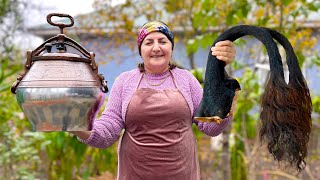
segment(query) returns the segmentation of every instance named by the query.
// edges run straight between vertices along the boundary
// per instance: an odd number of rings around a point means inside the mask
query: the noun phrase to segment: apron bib
[[[179,90],[175,89],[157,90],[149,88],[142,88],[136,90],[132,97],[127,109],[125,125],[126,129],[121,141],[119,156],[119,174],[118,176],[120,180],[165,180],[169,179],[176,180],[196,180],[200,179],[199,173],[199,169],[196,146],[196,141],[191,128],[192,122],[189,106],[182,95]]]

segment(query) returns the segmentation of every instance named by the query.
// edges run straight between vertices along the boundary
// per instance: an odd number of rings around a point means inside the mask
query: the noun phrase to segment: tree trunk
[[[190,53],[192,54],[188,55],[189,60],[191,69],[195,69],[196,68],[194,58],[194,53]]]
[[[222,176],[224,180],[230,180],[231,174],[230,158],[229,145],[229,136],[231,131],[231,127],[230,125],[224,130],[223,135],[223,142],[222,146],[221,161],[223,163],[222,166]]]

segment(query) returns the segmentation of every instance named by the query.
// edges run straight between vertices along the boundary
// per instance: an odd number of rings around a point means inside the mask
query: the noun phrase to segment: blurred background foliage
[[[21,0],[1,0],[0,9],[0,107],[0,169],[1,179],[100,179],[115,178],[117,170],[117,143],[107,149],[97,149],[89,147],[79,142],[75,136],[62,132],[48,133],[30,132],[30,126],[20,109],[13,94],[9,90],[18,73],[22,71],[25,55],[13,42],[14,37],[18,31],[22,31],[25,23],[21,13],[28,8],[28,2]],[[208,48],[221,31],[237,24],[246,24],[262,26],[276,29],[288,37],[298,56],[301,67],[320,67],[319,53],[315,46],[318,42],[319,34],[315,34],[310,28],[301,28],[300,25],[306,21],[311,13],[319,12],[320,2],[316,0],[230,0],[226,1],[214,0],[189,0],[183,1],[169,0],[161,1],[161,5],[156,1],[142,1],[132,0],[116,6],[111,6],[111,0],[95,0],[93,6],[99,14],[98,18],[92,19],[97,24],[105,22],[122,22],[114,25],[115,31],[124,31],[128,36],[118,38],[113,45],[119,46],[131,38],[136,38],[136,31],[133,21],[143,13],[148,20],[159,19],[164,19],[172,29],[181,28],[183,36],[177,36],[185,45],[191,67],[190,71],[202,82],[204,69],[196,67],[194,55],[200,48]],[[319,138],[320,130],[319,120],[320,106],[320,98],[319,93],[311,92],[313,104],[313,128],[310,143],[306,169],[300,175],[285,166],[279,167],[267,153],[267,151],[257,138],[259,123],[259,113],[260,96],[264,90],[257,76],[257,70],[253,64],[249,64],[236,57],[236,61],[228,67],[229,75],[233,76],[236,72],[241,70],[242,74],[238,79],[243,87],[238,100],[237,109],[231,126],[226,129],[222,136],[222,147],[216,151],[204,149],[209,146],[210,138],[202,134],[194,126],[194,130],[198,141],[202,179],[230,179],[235,180],[250,179],[317,179],[320,168]],[[239,50],[247,45],[244,41],[240,40],[235,42]],[[129,8],[135,10],[128,13]],[[135,44],[129,48],[135,48]],[[171,15],[165,17],[167,13]]]

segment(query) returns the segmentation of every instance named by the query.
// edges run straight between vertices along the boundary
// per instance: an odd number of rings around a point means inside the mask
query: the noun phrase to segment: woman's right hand
[[[211,48],[211,53],[212,55],[217,57],[217,59],[218,59],[225,62],[226,64],[227,65],[233,62],[235,58],[236,54],[236,49],[232,41],[228,40],[224,40],[226,41],[220,41],[216,43],[214,47]]]
[[[93,131],[67,131],[70,133],[75,135],[81,139],[83,140],[87,140],[90,136],[92,132]]]

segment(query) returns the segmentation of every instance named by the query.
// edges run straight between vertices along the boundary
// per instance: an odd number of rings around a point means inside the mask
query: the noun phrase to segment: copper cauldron
[[[106,82],[101,74],[98,74],[98,68],[95,62],[93,52],[89,52],[70,38],[63,34],[63,28],[73,26],[74,22],[73,18],[69,15],[65,14],[52,13],[47,16],[48,23],[61,29],[59,34],[47,40],[36,49],[27,51],[27,59],[25,65],[25,72],[18,76],[17,80],[12,86],[11,91],[15,93],[19,105],[31,124],[33,131],[84,131],[91,130],[92,126],[92,122],[100,108],[105,98],[105,94],[108,90]],[[51,21],[52,16],[70,18],[71,24],[55,23]]]

